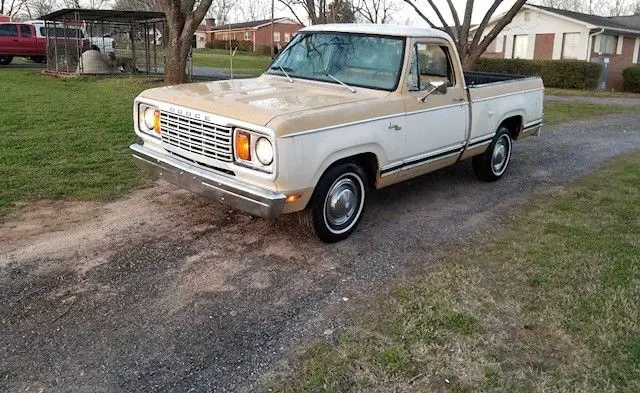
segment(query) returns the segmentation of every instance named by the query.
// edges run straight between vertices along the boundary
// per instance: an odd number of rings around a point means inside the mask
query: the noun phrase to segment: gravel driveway
[[[0,391],[243,391],[255,391],[264,376],[281,367],[300,342],[322,336],[326,329],[339,329],[346,310],[365,307],[370,295],[389,283],[408,277],[415,266],[434,263],[476,233],[493,228],[506,210],[524,204],[535,191],[553,192],[614,156],[640,148],[640,114],[608,117],[545,129],[540,138],[530,138],[516,144],[511,166],[504,180],[490,184],[475,181],[468,162],[372,194],[361,228],[348,240],[331,246],[298,234],[291,218],[284,217],[274,221],[254,218],[162,183],[108,204],[93,203],[43,202],[28,206],[0,226]]]

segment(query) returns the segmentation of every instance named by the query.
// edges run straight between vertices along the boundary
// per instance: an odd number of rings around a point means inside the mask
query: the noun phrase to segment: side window
[[[13,24],[0,24],[0,36],[2,36],[17,37],[18,35],[17,29],[17,25]]]
[[[447,82],[450,87],[456,84],[455,78],[447,47],[433,44],[416,43],[412,50],[412,61],[409,78],[409,84],[408,88],[413,91],[420,90],[426,90],[431,82]]]
[[[20,25],[21,36],[24,38],[28,38],[32,36],[31,27],[27,25]]]

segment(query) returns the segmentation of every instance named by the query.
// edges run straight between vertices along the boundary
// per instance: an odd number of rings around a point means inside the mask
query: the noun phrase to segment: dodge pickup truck
[[[508,167],[513,150],[513,142],[540,133],[543,114],[543,85],[540,78],[470,72],[464,72],[454,43],[448,35],[438,30],[385,25],[329,24],[303,28],[259,78],[178,85],[146,90],[135,99],[133,110],[135,131],[143,142],[130,146],[135,160],[140,167],[176,185],[258,216],[273,217],[286,213],[297,213],[301,224],[326,242],[338,241],[350,236],[363,216],[367,193],[444,167],[468,158],[478,179],[493,182],[503,176]]]

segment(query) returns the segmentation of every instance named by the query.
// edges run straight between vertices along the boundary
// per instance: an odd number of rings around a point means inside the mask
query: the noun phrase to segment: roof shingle
[[[244,29],[254,28],[263,25],[271,23],[271,19],[267,19],[263,20],[260,20],[244,22],[228,24],[224,25],[216,26],[211,31],[223,30]],[[275,18],[273,23],[283,22],[281,21],[291,22],[290,18]]]

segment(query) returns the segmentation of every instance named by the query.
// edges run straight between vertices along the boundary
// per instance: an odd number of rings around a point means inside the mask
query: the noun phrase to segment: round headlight
[[[150,107],[146,107],[144,110],[143,117],[144,124],[148,130],[153,130],[154,128],[154,115],[155,109]]]
[[[261,136],[256,142],[255,146],[256,156],[260,162],[264,165],[269,165],[272,163],[274,155],[272,143],[267,139]]]

